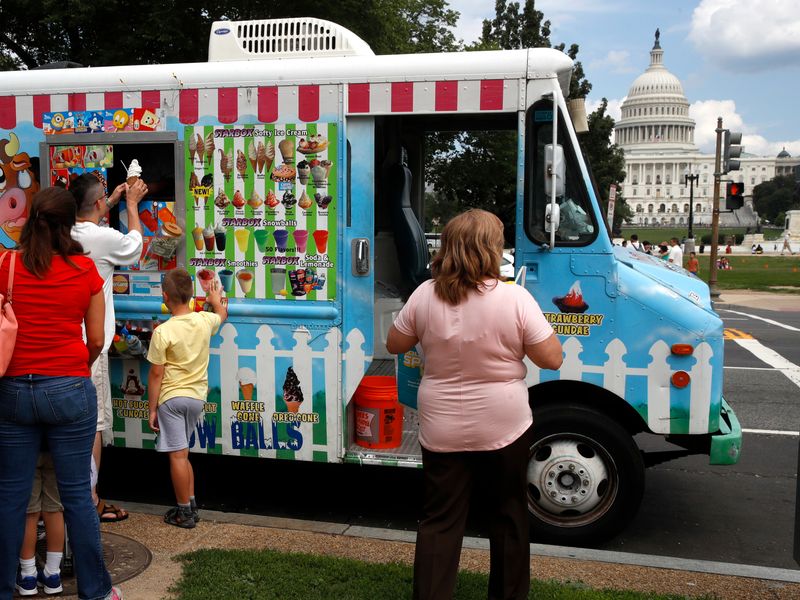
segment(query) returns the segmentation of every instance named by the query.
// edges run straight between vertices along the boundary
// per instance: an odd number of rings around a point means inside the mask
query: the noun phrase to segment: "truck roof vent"
[[[375,55],[368,44],[355,34],[347,29],[327,20],[306,17],[265,20],[231,21],[217,21],[212,24],[209,46],[209,61],[253,60],[279,58],[298,58],[365,55]]]

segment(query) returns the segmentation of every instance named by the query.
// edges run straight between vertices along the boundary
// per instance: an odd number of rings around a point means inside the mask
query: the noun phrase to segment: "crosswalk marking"
[[[773,367],[781,372],[791,381],[800,388],[800,367],[788,360],[778,353],[762,344],[750,336],[747,338],[734,338],[735,342],[744,348],[748,350],[763,362]]]
[[[798,328],[770,319],[756,315],[728,309],[724,311],[758,320],[795,332],[800,331]],[[800,297],[798,300],[798,304],[800,307]]]
[[[753,339],[752,335],[737,329],[729,328],[724,328],[723,338],[727,340]]]

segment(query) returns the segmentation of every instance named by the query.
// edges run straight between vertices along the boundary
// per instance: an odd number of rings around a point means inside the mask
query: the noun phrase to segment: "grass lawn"
[[[731,270],[717,270],[717,288],[722,289],[748,289],[762,291],[800,293],[800,257],[779,257],[751,255],[747,256],[735,256],[719,254],[728,258]],[[710,265],[710,255],[706,253],[698,256],[700,267],[699,275],[704,281],[708,281]],[[800,296],[797,301],[800,305]]]
[[[182,577],[170,590],[178,600],[239,600],[244,598],[258,600],[391,600],[410,599],[412,590],[412,566],[396,563],[376,564],[347,559],[295,553],[283,553],[271,550],[219,550],[205,549],[186,554],[178,558],[182,563]],[[657,595],[626,591],[594,590],[580,583],[562,583],[533,581],[529,598],[539,600],[677,600],[685,596]],[[460,572],[455,598],[459,600],[485,600],[489,575],[468,572]]]

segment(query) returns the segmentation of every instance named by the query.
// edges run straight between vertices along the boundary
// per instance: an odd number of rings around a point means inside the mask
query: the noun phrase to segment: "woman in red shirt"
[[[18,553],[22,542],[27,504],[32,488],[34,471],[43,439],[52,456],[74,557],[79,598],[92,600],[120,598],[104,565],[97,513],[91,499],[90,460],[97,419],[96,393],[90,378],[90,366],[100,353],[104,339],[104,300],[101,280],[92,260],[84,256],[82,246],[72,239],[70,233],[76,217],[75,197],[63,188],[54,187],[42,190],[33,197],[19,243],[19,251],[6,257],[0,269],[0,293],[7,297],[9,264],[15,260],[12,306],[18,321],[18,333],[12,358],[4,377],[0,378],[0,532],[0,599],[11,599],[15,585]],[[85,323],[86,342],[82,332]]]

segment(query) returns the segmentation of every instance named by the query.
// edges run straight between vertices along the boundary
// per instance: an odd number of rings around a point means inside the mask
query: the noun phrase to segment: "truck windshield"
[[[527,235],[537,244],[549,243],[550,237],[549,232],[545,232],[545,211],[552,198],[545,191],[545,153],[547,145],[551,145],[553,140],[552,123],[552,101],[544,100],[532,106],[528,111],[526,123],[527,136],[525,182],[525,227]],[[560,207],[560,220],[555,239],[558,246],[581,246],[589,244],[597,236],[597,222],[590,202],[586,184],[583,180],[576,155],[567,132],[565,122],[559,113],[558,144],[562,146],[566,170],[563,193],[555,198]]]

